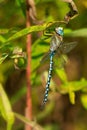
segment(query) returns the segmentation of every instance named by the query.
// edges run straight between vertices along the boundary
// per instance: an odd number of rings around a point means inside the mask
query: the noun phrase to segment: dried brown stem
[[[77,15],[78,13],[77,7],[76,6],[73,0],[61,0],[68,3],[69,5],[70,11],[65,15],[64,20],[65,21],[68,23],[70,20],[71,19]]]

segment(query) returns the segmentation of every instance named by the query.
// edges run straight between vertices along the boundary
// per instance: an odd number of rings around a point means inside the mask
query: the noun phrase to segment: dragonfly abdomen
[[[55,53],[56,52],[52,51],[50,53],[50,65],[48,73],[48,77],[47,80],[45,93],[43,101],[43,104],[42,105],[44,106],[48,99],[49,88],[52,75],[53,65],[53,57]]]

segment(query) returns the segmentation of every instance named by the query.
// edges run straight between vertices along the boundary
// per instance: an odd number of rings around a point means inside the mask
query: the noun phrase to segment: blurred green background
[[[55,62],[52,79],[49,95],[49,100],[46,105],[45,109],[41,112],[40,106],[42,102],[44,94],[47,75],[48,70],[49,66],[49,60],[40,65],[40,61],[43,56],[49,49],[49,45],[50,39],[44,40],[40,35],[40,33],[36,32],[32,33],[32,76],[31,74],[32,91],[33,116],[37,123],[41,125],[44,130],[86,130],[87,126],[87,79],[87,22],[87,0],[74,0],[79,12],[79,15],[70,21],[68,25],[65,28],[64,42],[77,41],[78,45],[67,55],[68,56],[64,55],[65,58],[68,58],[68,62],[64,65],[64,70],[61,65],[62,60],[61,57],[55,57]],[[4,95],[0,88],[0,96],[4,97],[7,93],[10,103],[5,102],[5,104],[1,98],[0,105],[4,104],[4,109],[6,108],[8,104],[11,104],[12,110],[24,116],[26,104],[26,71],[27,57],[23,55],[25,51],[26,54],[26,36],[21,37],[7,43],[4,42],[13,35],[26,27],[25,4],[25,0],[0,0],[0,82],[4,89]],[[37,16],[39,20],[47,22],[54,21],[58,21],[63,20],[64,16],[69,10],[68,4],[63,2],[60,0],[35,0],[35,3],[37,12]],[[6,130],[6,124],[10,121],[6,120],[6,116],[2,116],[3,111],[1,106],[0,111],[1,111],[0,118],[0,130]],[[24,123],[17,119],[16,119],[13,126],[12,130],[24,130]],[[19,53],[23,53],[20,58]],[[5,111],[5,114],[9,115]],[[19,69],[14,69],[18,67]],[[32,21],[32,25],[34,25],[33,23]],[[7,129],[10,130],[10,128]]]

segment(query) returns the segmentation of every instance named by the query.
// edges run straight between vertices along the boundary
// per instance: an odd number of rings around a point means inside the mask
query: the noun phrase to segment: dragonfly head
[[[63,36],[64,34],[64,32],[63,27],[57,27],[55,30],[58,35]]]

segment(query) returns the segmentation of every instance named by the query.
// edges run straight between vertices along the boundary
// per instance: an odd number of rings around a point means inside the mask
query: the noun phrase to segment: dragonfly
[[[63,27],[59,26],[60,27],[56,27],[54,33],[51,38],[50,44],[50,48],[46,55],[42,58],[41,62],[43,62],[46,58],[47,60],[48,55],[50,59],[50,61],[48,73],[48,78],[47,79],[45,92],[42,104],[42,109],[48,100],[48,95],[49,91],[50,83],[52,77],[53,63],[54,63],[53,60],[55,54],[57,53],[61,54],[59,53],[64,54],[65,54],[71,51],[77,44],[77,42],[64,43],[63,41],[64,31]]]

